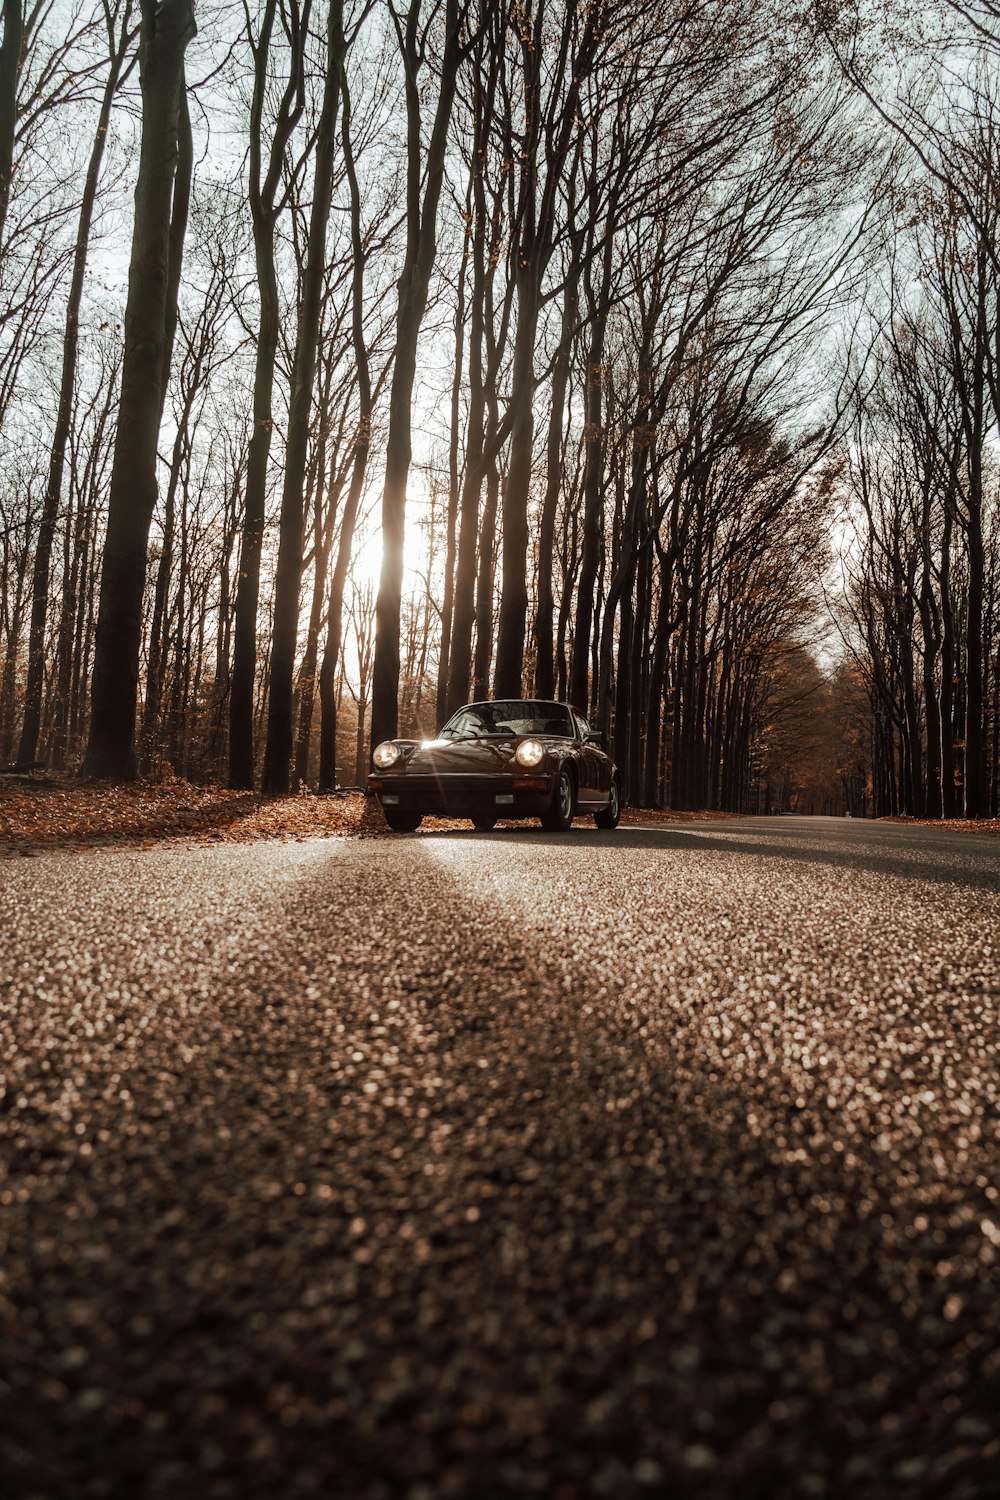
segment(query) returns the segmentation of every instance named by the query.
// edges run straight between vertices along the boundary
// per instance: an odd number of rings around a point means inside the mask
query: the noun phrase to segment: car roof
[[[552,700],[535,697],[502,697],[495,699],[477,700],[464,706],[467,707],[487,706],[496,702],[511,703],[524,703],[541,704],[573,710],[571,705],[559,700]]]

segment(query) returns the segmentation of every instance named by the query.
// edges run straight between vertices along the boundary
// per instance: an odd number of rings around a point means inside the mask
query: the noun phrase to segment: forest
[[[364,785],[371,746],[388,737],[427,735],[470,698],[530,694],[572,702],[601,732],[620,769],[625,802],[638,807],[984,818],[1000,813],[1000,11],[998,0],[774,4],[743,0],[218,0],[3,0],[0,52],[0,765],[112,780],[180,778],[273,794]]]

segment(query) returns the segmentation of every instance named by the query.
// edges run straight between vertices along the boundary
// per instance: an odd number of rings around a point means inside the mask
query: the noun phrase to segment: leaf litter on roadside
[[[168,839],[198,837],[208,842],[244,843],[270,839],[300,841],[333,836],[382,837],[389,833],[378,804],[359,790],[319,794],[303,793],[277,798],[264,798],[253,793],[174,780],[162,783],[90,783],[26,776],[0,783],[0,852],[27,855],[44,848],[67,847],[79,850],[116,844],[151,848]],[[731,813],[628,809],[623,814],[623,826],[649,826],[703,820],[724,821],[737,816]],[[972,821],[954,820],[932,825],[1000,837],[1000,819]],[[468,828],[468,819],[425,818],[422,827],[429,831]]]

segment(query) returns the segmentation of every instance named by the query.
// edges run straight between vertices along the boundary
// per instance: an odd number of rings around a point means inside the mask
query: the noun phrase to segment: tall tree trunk
[[[459,419],[464,371],[466,314],[465,299],[465,284],[472,236],[467,230],[463,243],[463,251],[458,280],[458,295],[455,318],[455,354],[451,398],[449,445],[449,465],[443,600],[441,614],[441,639],[436,696],[436,717],[439,726],[448,715],[448,682],[450,667],[451,636],[455,597],[457,537],[461,485],[459,463]],[[471,185],[467,200],[467,217],[470,213]]]
[[[554,558],[556,513],[563,480],[563,437],[566,420],[566,403],[572,348],[572,334],[578,318],[578,282],[572,266],[569,271],[564,295],[561,340],[552,375],[551,404],[546,452],[546,487],[541,506],[539,526],[539,560],[534,635],[536,657],[535,672],[535,692],[540,699],[552,699],[555,693],[554,635],[553,627],[554,611],[552,568]]]
[[[172,213],[185,85],[184,54],[195,29],[191,0],[141,0],[140,67],[142,98],[142,132],[126,318],[122,384],[103,561],[92,692],[92,718],[84,774],[128,779],[135,776],[134,732],[148,532],[156,500],[156,460],[164,384],[164,356],[167,345]]]
[[[490,461],[486,446],[487,385],[494,381],[501,355],[494,332],[493,276],[503,211],[495,198],[490,205],[486,194],[485,165],[494,119],[501,50],[499,42],[483,33],[474,76],[475,129],[470,160],[472,286],[469,311],[468,366],[468,410],[449,654],[447,690],[441,717],[446,717],[468,701],[472,677],[473,637],[476,616],[477,546],[480,522],[480,498]],[[509,313],[513,287],[509,283],[502,315],[504,326]]]
[[[533,266],[518,279],[518,308],[512,370],[512,403],[514,408],[508,466],[502,501],[502,584],[498,618],[494,692],[497,697],[517,698],[521,696],[527,605],[528,506],[533,460],[534,419],[534,354],[540,303]]]
[[[632,628],[633,650],[631,693],[627,708],[629,719],[629,744],[628,781],[630,789],[630,800],[633,805],[643,805],[643,769],[644,733],[648,712],[648,697],[649,679],[647,645],[649,618],[653,543],[651,537],[641,549],[635,572],[635,620]]]
[[[281,795],[288,793],[293,739],[294,702],[293,683],[300,601],[303,531],[303,497],[323,283],[326,264],[326,240],[332,194],[336,140],[336,122],[345,49],[342,0],[330,0],[327,31],[326,74],[316,150],[316,166],[293,372],[279,532],[270,671],[269,707],[262,784],[264,794]]]
[[[260,302],[253,389],[253,428],[249,447],[244,512],[235,609],[233,662],[230,693],[229,749],[229,786],[249,790],[254,786],[255,695],[261,562],[272,429],[272,406],[276,355],[280,330],[278,293],[274,243],[280,188],[285,171],[287,148],[305,104],[303,40],[311,7],[303,6],[297,47],[289,62],[289,73],[277,112],[266,171],[262,159],[262,123],[269,82],[268,64],[277,0],[266,0],[254,54],[255,68],[250,124],[249,169],[249,201],[252,221],[256,273]]]
[[[505,148],[519,171],[516,232],[511,249],[518,303],[513,355],[511,445],[502,508],[502,586],[498,620],[494,691],[499,696],[519,696],[522,690],[527,608],[528,512],[533,460],[535,376],[534,358],[542,300],[542,281],[554,251],[557,232],[557,202],[565,184],[566,167],[577,139],[582,86],[592,70],[605,16],[603,6],[567,4],[559,33],[549,32],[552,19],[542,4],[535,9],[516,7],[510,12],[520,45],[525,117],[522,130],[515,135],[509,124]]]
[[[941,708],[937,671],[941,639],[940,615],[935,605],[932,568],[930,495],[929,488],[924,497],[921,533],[921,584],[918,604],[920,616],[922,644],[922,680],[926,729],[925,814],[928,818],[941,818],[943,814],[941,778]]]
[[[36,761],[41,715],[51,552],[58,518],[77,372],[80,312],[94,206],[114,98],[122,78],[124,59],[134,35],[129,26],[131,6],[126,3],[117,39],[109,20],[110,65],[87,169],[78,220],[73,265],[65,316],[62,366],[55,421],[32,578],[32,603],[28,650],[24,715],[18,758],[22,765]]]
[[[436,251],[437,211],[443,182],[448,129],[454,103],[461,52],[459,28],[466,9],[455,0],[445,0],[446,33],[434,122],[426,153],[422,148],[418,72],[426,39],[419,36],[420,2],[415,0],[406,12],[405,31],[399,32],[406,76],[407,150],[407,246],[398,286],[395,355],[390,392],[382,518],[383,555],[376,611],[371,723],[371,744],[396,736],[400,658],[400,624],[404,555],[406,492],[411,456],[411,409],[418,339],[426,307]]]
[[[671,577],[666,554],[660,550],[660,584],[659,607],[654,634],[653,652],[650,670],[646,745],[643,774],[642,801],[645,806],[659,806],[663,713],[670,637],[669,620],[671,601]]]
[[[6,761],[9,757],[13,728],[13,713],[18,647],[26,599],[28,549],[25,547],[17,561],[13,590],[10,589],[9,575],[5,574],[4,581],[5,593],[9,594],[7,616],[8,627],[2,674],[0,674],[0,760]]]
[[[326,517],[322,518],[323,484],[319,478],[315,486],[313,541],[313,585],[304,656],[298,678],[298,724],[296,734],[293,786],[304,786],[308,781],[319,642],[326,582],[338,496],[335,486],[331,484]]]
[[[472,639],[475,620],[476,552],[480,520],[479,506],[485,467],[483,454],[485,397],[482,387],[480,359],[481,343],[477,344],[475,325],[477,316],[474,309],[470,359],[470,410],[467,428],[466,463],[462,492],[452,625],[452,636],[448,660],[449,678],[443,717],[447,717],[468,700],[472,665]]]
[[[157,567],[153,595],[153,610],[149,633],[147,684],[140,737],[139,768],[143,775],[149,775],[153,768],[157,736],[160,730],[160,712],[169,640],[168,605],[173,565],[176,517],[176,496],[179,483],[185,432],[183,422],[175,437],[164,511],[162,548]]]
[[[2,16],[4,25],[3,40],[0,44],[0,250],[4,242],[4,232],[12,182],[14,145],[17,115],[17,86],[20,70],[24,28],[23,7],[22,0],[3,0]]]
[[[342,146],[350,196],[352,256],[352,337],[358,390],[359,410],[351,478],[341,524],[337,556],[330,588],[326,637],[319,678],[320,708],[320,748],[319,791],[328,793],[336,787],[336,739],[338,696],[335,690],[342,640],[344,591],[351,560],[358,511],[364,488],[370,451],[373,399],[369,357],[364,328],[364,294],[367,257],[361,219],[361,197],[351,135],[352,111],[348,80],[342,77]]]
[[[585,458],[583,535],[574,640],[569,683],[570,701],[585,712],[589,700],[588,681],[592,631],[595,608],[595,588],[599,561],[605,443],[603,421],[604,354],[613,259],[613,238],[609,237],[603,260],[600,289],[595,296],[587,280],[591,333],[585,396]]]
[[[966,533],[968,572],[968,595],[966,627],[965,783],[964,814],[967,819],[988,816],[989,792],[986,773],[985,676],[983,642],[983,629],[985,590],[985,557],[982,524],[981,484],[977,462],[973,465],[977,475],[969,501],[969,517]]]
[[[65,761],[68,725],[69,699],[69,685],[72,669],[72,643],[78,606],[81,518],[78,510],[67,518],[65,533],[60,614],[57,631],[55,680],[52,705],[52,727],[49,741],[48,762],[55,770],[62,771]]]
[[[342,644],[344,591],[351,558],[358,510],[364,487],[369,452],[368,427],[363,421],[357,438],[351,480],[343,516],[335,566],[331,582],[327,618],[327,630],[319,676],[320,713],[320,762],[318,788],[320,792],[333,791],[336,785],[336,749],[337,703],[335,685]]]
[[[951,553],[953,529],[953,518],[951,507],[946,507],[943,519],[940,549],[939,587],[942,628],[941,633],[941,689],[940,693],[941,721],[941,771],[942,813],[945,818],[957,817],[959,808],[954,726],[955,720],[956,635],[954,610],[951,593]]]
[[[472,696],[474,700],[486,699],[489,694],[489,677],[493,646],[494,565],[495,561],[496,529],[500,483],[499,469],[494,461],[487,475],[487,488],[480,532],[476,603],[476,641],[473,669]]]

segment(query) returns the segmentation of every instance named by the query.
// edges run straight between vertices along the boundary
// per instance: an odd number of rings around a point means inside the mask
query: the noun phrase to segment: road
[[[1000,1470],[998,1045],[1000,844],[907,826],[776,819],[549,835],[536,830],[52,853],[0,864],[0,1048],[7,1092],[0,1104],[0,1476],[4,1499],[437,1500],[655,1496],[995,1500]]]

